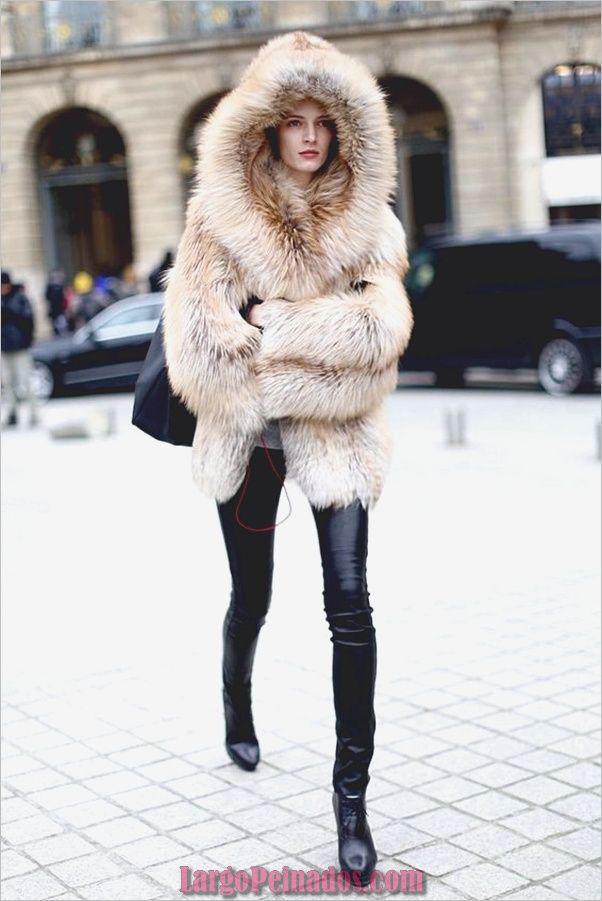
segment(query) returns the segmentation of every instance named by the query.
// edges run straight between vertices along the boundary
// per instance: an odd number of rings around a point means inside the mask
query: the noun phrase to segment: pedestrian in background
[[[104,262],[99,265],[99,272],[94,281],[94,287],[102,296],[104,305],[108,306],[120,298],[121,283],[119,278],[115,274],[111,266],[108,263]]]
[[[145,283],[143,279],[138,277],[136,270],[133,263],[129,263],[122,269],[119,286],[119,300],[142,293],[145,289]]]
[[[67,333],[69,329],[66,315],[67,303],[65,292],[65,273],[61,268],[51,270],[45,292],[45,298],[47,302],[48,313],[52,323],[54,335],[62,335]]]
[[[90,274],[86,271],[82,270],[75,275],[73,283],[76,294],[78,295],[75,315],[76,319],[76,328],[80,327],[88,322],[107,305],[107,301],[103,292],[95,286],[94,280]]]
[[[167,250],[158,266],[152,270],[149,276],[149,290],[154,293],[163,291],[164,288],[162,280],[163,276],[171,267],[173,263],[173,255],[171,251]]]
[[[20,401],[26,401],[30,409],[29,425],[34,426],[39,423],[36,398],[32,382],[32,361],[30,348],[33,342],[34,319],[32,306],[21,285],[13,284],[10,274],[2,269],[1,276],[1,379],[3,388],[6,392],[9,411],[5,426],[13,426],[18,424],[18,405]]]

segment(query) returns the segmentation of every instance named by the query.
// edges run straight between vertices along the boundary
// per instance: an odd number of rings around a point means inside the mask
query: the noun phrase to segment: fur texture
[[[397,183],[394,135],[382,90],[366,67],[314,34],[298,31],[270,39],[248,65],[237,87],[221,100],[201,129],[194,191],[188,204],[185,227],[166,286],[165,347],[171,386],[198,419],[192,454],[194,480],[203,493],[220,502],[230,499],[243,481],[250,454],[269,418],[279,418],[287,471],[315,507],[343,506],[358,498],[369,508],[379,499],[392,455],[392,436],[385,412],[385,398],[396,386],[397,362],[412,336],[413,316],[402,282],[408,265],[404,230],[388,204]],[[335,123],[339,148],[329,167],[314,177],[305,191],[295,184],[283,163],[273,157],[264,129],[277,124],[296,102],[307,97],[318,100]],[[248,323],[240,313],[252,294],[265,299],[263,331]]]

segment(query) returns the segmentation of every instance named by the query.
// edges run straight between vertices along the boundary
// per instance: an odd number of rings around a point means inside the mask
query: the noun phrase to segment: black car
[[[71,335],[38,343],[32,347],[34,366],[34,389],[39,398],[45,398],[68,393],[87,393],[99,390],[133,389],[159,320],[164,301],[164,294],[160,292],[123,299],[112,304]]]
[[[540,231],[514,232],[472,239],[452,237],[434,239],[412,254],[406,284],[416,321],[410,343],[399,365],[403,371],[435,371],[438,386],[462,386],[465,368],[479,366],[505,369],[528,368],[537,370],[541,387],[551,394],[568,394],[593,387],[596,368],[600,368],[600,224],[599,220],[558,225]]]

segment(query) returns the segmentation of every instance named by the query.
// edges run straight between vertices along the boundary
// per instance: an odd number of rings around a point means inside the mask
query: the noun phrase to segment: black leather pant
[[[377,662],[377,649],[366,577],[366,564],[368,545],[368,510],[357,500],[342,508],[312,509],[318,535],[324,583],[323,600],[333,646],[332,670],[337,742],[333,778],[334,789],[348,796],[364,793],[370,779],[368,769],[373,756],[375,727],[374,696]],[[228,502],[217,505],[232,575],[231,601],[224,620],[224,632],[223,683],[235,693],[246,690],[249,698],[253,660],[260,630],[265,622],[272,594],[274,530],[250,532],[236,522],[235,512],[245,482]],[[270,465],[263,447],[254,448],[250,461],[251,471],[238,518],[247,525],[258,528],[275,522],[282,485]],[[283,451],[269,449],[270,456],[282,479],[287,475]],[[295,635],[294,619],[301,611],[290,606],[290,632]]]

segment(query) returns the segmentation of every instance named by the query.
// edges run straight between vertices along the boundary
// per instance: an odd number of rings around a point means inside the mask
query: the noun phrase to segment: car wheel
[[[44,363],[37,361],[33,364],[32,381],[32,389],[38,400],[47,400],[54,394],[55,382],[51,368]]]
[[[571,394],[585,387],[589,380],[589,364],[579,346],[570,339],[563,337],[558,337],[550,340],[541,350],[538,363],[538,374],[541,387],[549,394],[559,396]]]
[[[447,388],[451,389],[456,388],[463,388],[465,385],[464,374],[464,370],[460,368],[447,369],[437,370],[435,373],[435,386],[439,388]]]

